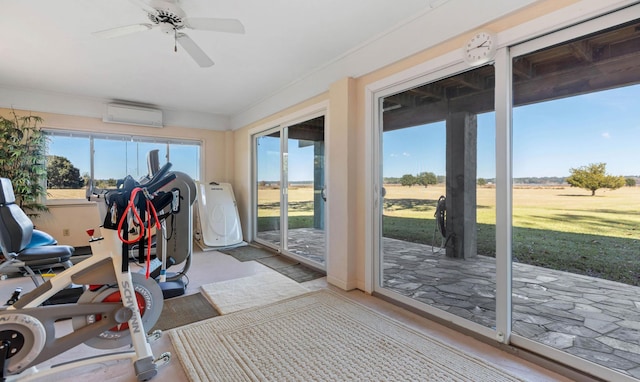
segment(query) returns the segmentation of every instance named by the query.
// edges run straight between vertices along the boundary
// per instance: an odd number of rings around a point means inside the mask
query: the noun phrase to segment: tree
[[[105,179],[99,180],[95,180],[95,187],[104,189],[109,188],[115,188],[117,185],[117,180],[113,178],[111,178],[104,180]]]
[[[91,179],[90,174],[86,172],[82,174],[82,178],[84,183],[82,184],[86,185],[90,183]]]
[[[407,186],[411,187],[412,185],[416,184],[416,177],[410,174],[406,174],[402,176],[400,180],[400,184],[403,186]]]
[[[636,180],[633,178],[626,178],[625,180],[626,186],[633,187],[637,186],[636,185]]]
[[[40,202],[46,197],[46,190],[41,181],[45,174],[44,157],[47,141],[47,137],[38,125],[43,122],[42,118],[34,115],[24,116],[19,116],[13,110],[9,118],[0,116],[0,176],[10,179],[12,183],[17,205],[26,210],[28,215],[37,216],[37,211],[46,211],[48,207]]]
[[[78,168],[74,167],[72,163],[65,157],[54,155],[50,156],[47,156],[47,188],[74,189],[78,189],[83,187],[85,183],[84,178],[81,176]]]
[[[417,183],[426,187],[431,184],[432,185],[438,184],[437,183],[437,178],[435,174],[431,172],[423,172],[417,175],[416,181]]]
[[[594,197],[596,190],[603,188],[614,190],[624,186],[625,184],[625,178],[622,176],[614,176],[606,174],[606,163],[594,163],[583,167],[569,169],[571,174],[566,180],[571,186],[586,189],[591,191]]]
[[[486,179],[482,178],[478,178],[477,181],[477,185],[480,186],[484,186],[488,184],[486,183],[488,183]]]

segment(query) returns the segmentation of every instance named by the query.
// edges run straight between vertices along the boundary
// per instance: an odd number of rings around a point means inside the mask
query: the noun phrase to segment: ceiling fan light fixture
[[[245,33],[244,27],[240,20],[220,18],[188,18],[186,14],[179,6],[176,1],[156,0],[128,0],[141,8],[147,15],[152,24],[141,24],[119,27],[94,33],[95,35],[106,38],[116,37],[154,28],[160,29],[164,34],[172,35],[174,42],[174,51],[177,51],[178,43],[200,67],[209,67],[215,64],[200,47],[186,34],[179,32],[185,29],[190,29],[239,34]]]
[[[166,34],[175,34],[178,28],[176,28],[172,25],[168,23],[163,23],[159,24],[159,27],[162,32]]]

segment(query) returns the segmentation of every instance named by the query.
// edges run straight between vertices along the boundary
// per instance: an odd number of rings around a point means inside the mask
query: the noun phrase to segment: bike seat
[[[66,245],[45,245],[36,247],[26,248],[16,255],[16,259],[23,261],[31,265],[36,265],[33,263],[41,260],[50,263],[62,263],[69,260],[74,251],[74,247]]]

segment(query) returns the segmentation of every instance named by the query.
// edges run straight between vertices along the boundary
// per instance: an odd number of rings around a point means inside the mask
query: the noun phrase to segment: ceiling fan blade
[[[153,25],[149,24],[133,24],[135,25],[124,26],[105,30],[94,32],[93,31],[93,35],[104,38],[112,38],[126,35],[134,33],[148,30],[153,28]]]
[[[244,34],[245,30],[243,24],[239,20],[235,19],[209,18],[185,18],[184,21],[185,25],[189,28],[199,30],[205,30],[222,32],[231,33]]]
[[[204,67],[209,67],[214,65],[214,63],[206,54],[190,37],[183,33],[178,33],[176,38],[181,47],[194,59],[199,66]]]
[[[141,8],[146,12],[150,14],[157,15],[158,11],[145,1],[141,0],[128,0],[132,3],[137,6]]]

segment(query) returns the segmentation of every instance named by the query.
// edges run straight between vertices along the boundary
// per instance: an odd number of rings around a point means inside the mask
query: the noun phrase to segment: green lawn
[[[625,187],[616,191],[599,190],[593,198],[588,191],[567,187],[546,188],[515,188],[513,195],[513,247],[512,252],[514,261],[622,282],[640,286],[640,187]],[[383,236],[436,246],[441,245],[441,238],[436,235],[434,241],[434,218],[435,206],[439,196],[444,194],[444,186],[415,187],[387,186],[384,203]],[[481,186],[477,191],[478,253],[487,256],[495,256],[495,189]],[[290,228],[307,227],[312,225],[312,203],[301,202],[302,196],[296,203],[290,218]],[[279,223],[269,207],[261,209],[258,225],[258,231],[273,229]]]
[[[514,261],[622,282],[633,285],[640,285],[640,187],[626,187],[615,191],[599,190],[593,198],[588,191],[567,187],[548,188],[515,188],[513,194],[513,227],[512,252]],[[433,187],[429,189],[389,186],[386,191],[383,236],[432,245],[440,245],[440,237],[433,241],[435,204],[438,196],[444,192],[444,187]],[[478,188],[477,201],[478,242],[477,247],[479,255],[495,256],[495,191],[490,188]]]

